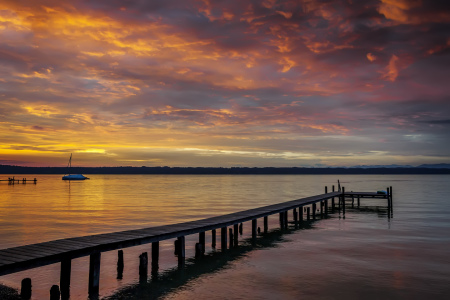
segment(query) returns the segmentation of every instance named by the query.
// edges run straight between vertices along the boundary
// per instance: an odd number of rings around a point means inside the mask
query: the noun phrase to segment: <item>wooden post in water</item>
[[[59,285],[53,285],[50,290],[50,300],[60,300],[60,296],[61,296],[60,290],[58,286]]]
[[[341,195],[342,201],[342,209],[344,216],[345,214],[345,187],[342,187],[342,197]]]
[[[213,229],[212,232],[212,240],[211,247],[214,248],[216,247],[216,229]]]
[[[147,281],[148,269],[148,256],[147,252],[143,252],[139,257],[139,278],[140,282],[145,282]]]
[[[222,227],[221,230],[221,250],[223,251],[227,249],[227,227]]]
[[[206,244],[205,239],[205,234],[206,236],[205,232],[200,232],[199,235],[199,242],[201,246],[201,254],[203,255],[205,252],[205,248]]]
[[[312,206],[312,219],[314,220],[316,216],[316,203],[313,203]]]
[[[265,216],[264,219],[264,233],[267,233],[268,231],[268,216]]]
[[[307,210],[307,220],[309,223],[310,219],[310,208],[308,205]]]
[[[257,235],[257,219],[253,219],[252,222],[252,239],[255,239]]]
[[[121,279],[123,278],[124,260],[123,254],[123,250],[119,250],[118,253],[117,270],[117,279]],[[61,281],[61,291],[63,291],[63,287],[62,280]],[[62,265],[61,266],[62,268]]]
[[[302,223],[303,221],[303,207],[301,207],[303,206],[299,207],[299,222]]]
[[[183,267],[185,264],[185,236],[181,236],[177,238],[178,250],[178,267]]]
[[[229,228],[229,245],[230,249],[234,246],[234,242],[233,229],[231,228]]]
[[[238,244],[238,230],[239,224],[235,224],[233,225],[233,229],[234,243],[236,247]]]
[[[90,255],[89,274],[89,285],[88,289],[89,297],[93,298],[97,298],[99,293],[99,289],[100,269],[101,254],[102,253],[98,252]]]
[[[239,228],[239,234],[242,235],[243,233],[243,225],[244,224],[240,223]]]
[[[298,219],[297,208],[294,208],[293,211],[293,216],[295,225],[297,225],[298,221]]]
[[[324,206],[325,214],[326,215],[328,215],[328,199],[325,199],[324,202],[325,208]]]
[[[20,295],[22,299],[30,299],[32,294],[32,289],[31,278],[24,278],[21,282],[21,290]]]
[[[70,297],[70,289],[71,269],[71,259],[69,258],[67,259],[63,259],[61,262],[60,278],[61,294],[61,298],[64,299],[69,299]]]
[[[284,223],[285,225],[285,229],[288,229],[289,222],[288,221],[288,211],[285,211],[284,214],[285,219]]]
[[[332,210],[334,213],[335,207],[335,197],[332,197]],[[335,192],[335,187],[336,186],[332,185],[332,192]]]
[[[282,212],[279,213],[279,217],[280,229],[282,229],[283,231],[284,227],[284,213]]]
[[[154,242],[152,243],[151,254],[152,258],[151,267],[151,272],[152,274],[156,274],[158,272],[159,266],[159,240],[158,242]]]
[[[358,194],[357,199],[357,207],[360,208],[360,197]]]
[[[324,202],[322,201],[318,202],[320,203],[320,217],[323,218],[323,213],[324,215],[323,209],[324,211]]]

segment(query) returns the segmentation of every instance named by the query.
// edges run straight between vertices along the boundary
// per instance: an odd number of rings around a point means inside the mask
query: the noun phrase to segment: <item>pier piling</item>
[[[139,257],[139,278],[140,282],[145,282],[147,281],[148,271],[148,256],[147,252],[143,252]]]
[[[60,296],[61,296],[60,290],[58,286],[59,285],[53,285],[50,290],[50,300],[60,300]]]
[[[252,239],[255,239],[257,235],[257,219],[253,219],[252,222]]]
[[[117,279],[123,279],[124,260],[123,254],[123,250],[119,250],[118,253],[117,270]],[[63,290],[63,286],[62,281],[61,279],[61,290]],[[62,269],[62,266],[61,264],[61,268]],[[62,277],[62,275],[61,273],[61,277]],[[61,271],[62,274],[62,271],[61,269]]]
[[[27,300],[31,298],[32,293],[32,289],[31,278],[24,278],[21,283],[21,291],[20,295],[22,299],[26,299]]]
[[[212,240],[211,245],[212,248],[216,248],[216,229],[213,229],[211,232],[212,236]]]
[[[98,297],[99,291],[100,268],[101,254],[100,252],[99,252],[90,255],[89,274],[89,284],[88,291],[90,298],[94,298]]]
[[[221,250],[224,251],[227,249],[227,227],[222,227],[221,230]]]
[[[69,299],[70,297],[70,290],[71,270],[71,259],[65,259],[61,261],[60,280],[60,285],[61,289],[60,290],[62,299]]]

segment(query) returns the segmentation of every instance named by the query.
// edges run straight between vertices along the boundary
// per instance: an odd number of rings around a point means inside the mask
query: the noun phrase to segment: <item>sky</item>
[[[115,166],[286,167],[450,163],[450,1],[446,0],[259,0],[185,0],[181,1],[169,0],[1,0],[0,5],[0,164],[28,166],[66,166],[71,152],[73,166]]]

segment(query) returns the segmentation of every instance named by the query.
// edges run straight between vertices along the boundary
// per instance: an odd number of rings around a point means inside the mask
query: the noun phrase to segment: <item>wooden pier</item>
[[[29,179],[24,178],[20,179],[15,179],[14,177],[12,178],[4,179],[0,179],[0,182],[8,182],[8,184],[13,184],[11,185],[22,183],[24,184],[28,182],[31,182],[35,184],[37,183],[37,179],[35,178],[31,180]]]
[[[152,269],[158,268],[159,252],[159,242],[164,240],[175,239],[175,253],[178,257],[178,267],[183,267],[185,263],[185,236],[199,233],[199,239],[195,246],[195,256],[202,256],[205,251],[205,233],[211,230],[212,242],[212,248],[216,247],[216,231],[220,229],[220,241],[221,251],[238,244],[238,236],[242,231],[242,223],[251,221],[252,240],[262,231],[258,225],[258,219],[263,218],[263,232],[268,233],[268,216],[279,213],[280,229],[288,229],[288,213],[291,209],[295,224],[315,219],[318,212],[322,217],[331,212],[339,211],[345,214],[346,203],[352,199],[371,198],[387,199],[389,215],[392,209],[392,187],[388,188],[386,194],[363,192],[345,192],[344,188],[338,191],[334,191],[334,185],[330,193],[326,187],[324,194],[314,196],[210,218],[188,222],[133,230],[64,239],[22,246],[0,250],[0,276],[56,263],[61,263],[60,280],[60,286],[52,286],[51,299],[68,299],[70,294],[71,260],[79,257],[90,256],[88,293],[90,297],[97,298],[99,291],[101,253],[107,251],[118,250],[117,278],[121,279],[124,264],[123,257],[123,248],[152,243],[151,260]],[[139,280],[147,281],[148,261],[147,251],[139,256],[140,265],[139,270]],[[31,279],[25,278],[22,282],[21,296],[28,300],[31,296]],[[334,199],[338,200],[337,207]]]

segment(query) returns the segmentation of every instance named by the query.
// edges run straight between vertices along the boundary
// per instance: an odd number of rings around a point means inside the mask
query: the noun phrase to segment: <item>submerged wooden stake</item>
[[[61,261],[60,279],[61,293],[62,300],[63,299],[68,299],[70,296],[70,290],[71,270],[71,259],[65,259]]]
[[[143,252],[139,257],[139,278],[141,282],[145,282],[147,280],[148,272],[148,256],[147,252]]]
[[[229,244],[230,250],[234,245],[234,240],[233,229],[231,228],[229,228]]]
[[[93,298],[98,297],[99,291],[100,268],[101,255],[100,251],[99,253],[94,253],[90,255],[89,274],[89,283],[88,292],[90,297]]]
[[[253,219],[252,222],[252,238],[255,239],[257,235],[257,219]]]
[[[216,247],[216,229],[213,229],[211,233],[212,233],[212,240],[211,247],[214,248]]]
[[[227,248],[227,227],[222,227],[221,230],[221,247],[222,251],[226,250]]]
[[[31,278],[24,278],[21,282],[21,291],[20,295],[22,299],[30,299],[32,294],[32,289]]]
[[[61,296],[60,290],[58,286],[59,285],[53,285],[50,290],[50,300],[60,300],[60,296]]]
[[[118,254],[117,269],[117,279],[121,279],[123,278],[124,260],[123,254],[123,250],[118,250]],[[61,285],[61,291],[63,288],[62,283]]]
[[[264,233],[267,233],[268,231],[268,218],[266,215],[263,220],[264,220]]]

